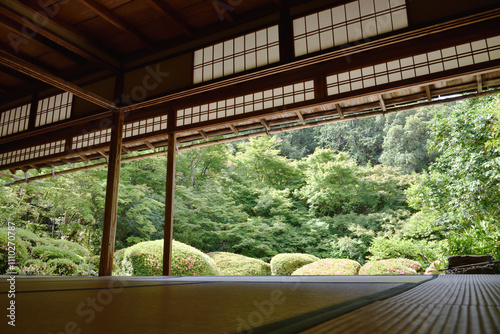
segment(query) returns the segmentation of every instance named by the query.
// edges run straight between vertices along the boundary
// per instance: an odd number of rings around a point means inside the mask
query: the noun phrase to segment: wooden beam
[[[210,3],[214,8],[221,21],[225,19],[226,20],[230,23],[234,23],[235,19],[234,20],[233,16],[228,12],[233,10],[234,8],[223,0],[216,0],[212,1],[210,0],[206,0],[206,2]]]
[[[306,122],[301,112],[300,111],[296,111],[296,114],[299,119],[300,120],[302,124],[306,124]]]
[[[4,65],[24,74],[32,77],[62,90],[70,92],[79,97],[90,102],[107,109],[112,109],[116,108],[114,103],[96,94],[57,77],[44,69],[40,68],[2,50],[0,50],[0,64]]]
[[[229,127],[234,134],[237,135],[239,134],[239,132],[235,126],[231,124],[229,124]]]
[[[432,102],[432,95],[430,85],[426,85],[425,88],[426,93],[428,102]]]
[[[79,0],[81,3],[96,13],[101,17],[119,29],[138,39],[139,40],[148,47],[154,49],[153,43],[149,39],[149,38],[136,28],[128,23],[113,12],[94,0]]]
[[[132,153],[131,150],[130,151],[127,147],[123,146],[122,147],[122,153],[126,154],[130,154]]]
[[[336,109],[341,119],[345,118],[344,117],[344,114],[341,106],[339,105],[341,104],[336,104]]]
[[[155,149],[155,146],[152,145],[151,142],[150,142],[146,140],[145,139],[144,144],[150,148],[151,149]]]
[[[88,163],[90,160],[84,155],[86,154],[80,153],[77,155],[84,161]]]
[[[159,13],[165,16],[179,28],[187,36],[193,36],[190,28],[184,20],[182,20],[168,4],[159,0],[142,0],[147,3],[154,9]]]
[[[172,253],[173,239],[174,208],[175,172],[176,148],[176,135],[172,133],[168,133],[168,140],[167,162],[166,181],[166,189],[165,212],[164,237],[163,264],[163,276],[170,276],[171,274]]]
[[[270,126],[269,125],[266,121],[266,120],[263,119],[259,119],[260,123],[264,126],[267,131],[269,131],[270,130]]]
[[[108,170],[103,227],[102,245],[101,250],[99,270],[99,276],[111,276],[113,267],[113,259],[115,244],[117,218],[119,185],[123,131],[124,119],[124,114],[118,110],[114,110],[112,119],[111,143]]]
[[[21,4],[17,1],[11,0],[2,0],[0,3],[0,8],[6,9],[1,12],[10,18],[20,22],[28,29],[37,33],[88,60],[114,72],[118,71],[120,67],[120,62],[112,55],[104,51],[102,46],[97,45],[67,25],[57,21],[57,17],[48,17],[43,10],[43,8],[30,3]],[[37,24],[43,21],[43,25]]]
[[[209,140],[209,138],[206,133],[202,130],[197,131],[199,132],[202,137],[206,140]]]
[[[47,47],[64,56],[80,64],[84,64],[84,58],[74,52],[71,51],[56,43],[40,34],[28,33],[32,31],[26,28],[31,23],[22,24],[0,13],[0,25],[11,31],[7,35],[11,41],[10,46],[17,54],[20,45],[28,43],[30,39],[43,46]],[[35,30],[35,27],[31,28]]]
[[[477,89],[478,93],[482,93],[483,92],[483,88],[482,75],[480,74],[478,75],[477,76],[477,84],[478,88]]]
[[[385,111],[383,112],[387,111],[387,108],[384,100],[382,95],[379,95],[380,106],[381,106],[382,111]]]

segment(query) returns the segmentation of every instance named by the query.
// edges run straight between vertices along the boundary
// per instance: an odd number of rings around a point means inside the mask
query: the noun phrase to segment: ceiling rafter
[[[69,82],[55,76],[44,69],[34,65],[0,49],[0,64],[11,68],[24,74],[32,77],[62,90],[73,93],[75,95],[90,102],[107,109],[115,109],[116,107],[114,103],[94,93],[77,86]]]
[[[185,21],[177,15],[173,9],[166,3],[159,0],[142,0],[149,5],[159,13],[165,16],[180,29],[181,29],[186,36],[192,36],[192,32],[191,29]]]
[[[130,24],[110,10],[96,1],[94,0],[77,0],[81,3],[93,11],[108,22],[116,27],[121,30],[133,36],[145,44],[148,48],[155,49],[151,40],[137,28]]]
[[[12,33],[18,34],[19,38],[27,40],[29,39],[41,44],[42,45],[49,48],[54,51],[74,61],[79,63],[83,63],[83,58],[58,44],[46,38],[39,34],[28,34],[24,26],[16,21],[11,19],[7,17],[0,13],[0,26],[1,26],[7,29]],[[14,50],[15,46],[11,45]],[[21,40],[18,41],[21,43]]]
[[[214,9],[221,20],[226,20],[230,23],[234,23],[235,21],[235,17],[234,19],[233,15],[229,12],[234,10],[234,7],[229,4],[224,0],[217,0],[213,1],[211,0],[207,0],[205,1],[211,4],[214,8]]]
[[[2,13],[12,19],[23,24],[28,29],[43,36],[95,64],[97,64],[113,72],[117,72],[121,68],[121,63],[112,55],[104,51],[102,47],[97,45],[83,36],[67,25],[63,23],[55,17],[49,17],[45,15],[41,7],[36,8],[34,4],[30,4],[24,5],[12,0],[2,0],[0,3],[0,8],[4,9]],[[37,24],[37,22],[44,22],[44,25]]]

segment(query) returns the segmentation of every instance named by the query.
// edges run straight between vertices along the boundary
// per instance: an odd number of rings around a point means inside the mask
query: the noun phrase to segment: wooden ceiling
[[[500,87],[500,59],[495,58],[500,46],[488,46],[486,60],[478,58],[479,49],[455,55],[457,66],[448,68],[449,60],[426,61],[429,69],[438,61],[444,70],[405,78],[403,67],[401,79],[370,85],[363,83],[359,89],[351,82],[351,91],[339,91],[330,82],[332,77],[358,70],[371,71],[394,60],[401,62],[416,55],[429,57],[436,49],[443,54],[450,48],[479,41],[495,41],[500,34],[500,3],[496,0],[442,0],[429,16],[430,0],[411,1],[391,0],[407,10],[408,23],[403,28],[314,52],[294,58],[293,19],[353,2],[353,0],[66,0],[1,0],[0,5],[0,113],[67,90],[75,95],[74,107],[78,110],[68,119],[37,127],[32,119],[26,130],[0,137],[0,155],[24,150],[42,143],[66,142],[64,151],[37,158],[30,157],[1,164],[0,169],[27,170],[101,159],[109,153],[109,141],[77,150],[70,148],[81,135],[107,129],[101,126],[116,107],[126,114],[126,126],[132,127],[159,117],[170,118],[168,127],[148,133],[128,136],[123,143],[124,156],[134,151],[161,150],[167,143],[167,133],[176,132],[180,150],[227,141],[398,111],[420,106],[442,103],[442,96],[466,93],[468,97],[492,94]],[[275,63],[193,85],[192,61],[195,50],[266,27],[278,24],[280,31],[280,60]],[[305,82],[313,82],[314,97],[269,108],[197,123],[180,124],[178,111],[232,99]],[[168,68],[168,83],[133,102],[114,104],[115,97],[144,84],[144,73],[161,65]],[[376,6],[389,0],[359,0],[360,12],[365,5]],[[415,72],[419,66],[415,60],[413,66]]]

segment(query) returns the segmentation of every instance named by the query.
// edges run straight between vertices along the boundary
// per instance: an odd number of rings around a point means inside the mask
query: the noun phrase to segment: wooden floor
[[[8,326],[9,319],[2,314],[1,333],[201,333],[393,333],[500,333],[500,275],[465,275],[461,276],[383,276],[237,277],[147,277],[107,278],[15,277],[15,327]],[[1,306],[7,306],[10,301],[8,277],[2,276],[0,284]],[[4,313],[9,311],[2,307]]]

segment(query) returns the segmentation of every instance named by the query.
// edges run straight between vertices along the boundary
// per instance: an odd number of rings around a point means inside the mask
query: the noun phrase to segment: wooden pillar
[[[99,270],[99,276],[111,276],[112,272],[117,220],[118,197],[120,173],[121,156],[124,119],[124,114],[119,110],[114,110],[112,117],[112,125],[110,151],[108,161],[108,170],[104,218],[102,243]]]
[[[176,135],[173,133],[168,133],[168,147],[166,181],[165,219],[164,232],[163,270],[163,276],[171,276],[172,247],[173,243],[173,233],[174,211],[174,200],[175,178],[176,143]]]
[[[279,32],[279,36],[280,44],[279,42],[280,52],[280,62],[290,62],[294,60],[295,54],[294,48],[293,27],[293,22],[290,15],[290,10],[287,5],[283,4],[283,6],[280,11]]]

